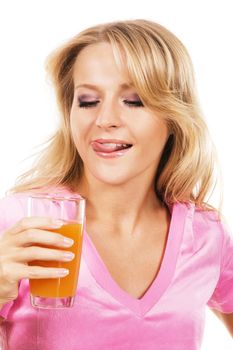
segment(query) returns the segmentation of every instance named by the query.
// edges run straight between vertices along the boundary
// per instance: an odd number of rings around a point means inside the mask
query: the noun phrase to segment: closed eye
[[[130,107],[142,107],[144,106],[141,100],[124,100],[124,103]],[[88,101],[90,102],[79,101],[79,107],[82,108],[91,108],[96,106],[100,101]]]
[[[128,106],[133,107],[142,107],[144,106],[141,100],[124,100],[124,101]]]
[[[95,107],[99,102],[100,101],[95,101],[87,102],[79,101],[79,107],[82,108],[88,108]]]

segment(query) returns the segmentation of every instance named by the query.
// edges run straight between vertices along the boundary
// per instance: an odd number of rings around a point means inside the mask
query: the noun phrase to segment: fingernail
[[[64,253],[63,254],[63,258],[62,256],[63,261],[70,261],[74,258],[75,254],[71,252],[66,252]]]
[[[61,269],[57,270],[56,274],[59,276],[65,276],[69,274],[69,270],[67,269]]]
[[[52,221],[53,228],[54,227],[60,227],[64,225],[64,221],[62,220],[56,219]]]
[[[74,244],[74,240],[73,240],[69,238],[65,237],[63,240],[63,242],[64,246],[69,247],[73,245]]]

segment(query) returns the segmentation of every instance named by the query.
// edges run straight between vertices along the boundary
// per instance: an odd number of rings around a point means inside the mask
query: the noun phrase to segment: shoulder
[[[214,226],[215,227],[221,224],[221,220],[217,210],[207,209],[203,209],[199,207],[197,207],[194,203],[182,202],[178,202],[173,205],[176,209],[176,216],[180,217],[185,216],[190,219],[192,223],[196,228],[201,230],[210,226]]]
[[[221,220],[220,215],[217,210],[202,209],[198,207],[195,206],[194,214],[193,219],[193,224],[196,230],[203,231],[203,230],[211,228],[217,230],[217,231],[221,230]]]
[[[0,231],[9,227],[27,215],[28,197],[33,194],[38,193],[46,195],[59,196],[65,196],[70,195],[80,197],[79,193],[74,193],[67,188],[60,186],[53,187],[49,186],[51,187],[37,188],[32,191],[12,193],[8,194],[4,197],[0,199]]]
[[[18,193],[16,194],[12,194],[0,199],[0,233],[13,225],[18,221],[25,216],[26,216],[26,202],[27,202],[24,194]]]
[[[207,244],[210,248],[212,246],[213,248],[221,250],[222,245],[224,244],[224,240],[228,239],[232,239],[232,236],[226,222],[221,217],[217,210],[207,209],[203,209],[196,206],[192,203],[177,203],[176,207],[180,208],[176,212],[180,219],[185,214],[185,230],[187,234],[191,234],[196,249],[196,251]]]
[[[21,217],[25,216],[26,212],[26,204],[28,195],[25,193],[17,193],[13,194],[9,194],[5,196],[6,197],[0,199],[0,219],[1,227],[4,223],[4,226],[8,226],[8,223],[19,220]]]
[[[222,216],[217,210],[205,210],[198,208],[195,207],[193,222],[193,226],[196,232],[200,232],[198,233],[203,234],[208,231],[211,236],[219,237],[220,239],[224,239],[225,234],[226,235],[231,235],[230,230],[225,219]]]
[[[202,263],[214,267],[218,271],[222,270],[229,271],[226,267],[231,266],[231,273],[232,275],[233,257],[233,237],[231,231],[225,222],[216,210],[205,210],[197,207],[193,204],[183,204],[179,205],[178,204],[180,216],[183,212],[185,218],[184,223],[183,237],[181,250],[183,255],[191,253],[198,261],[199,257]]]
[[[226,222],[218,211],[213,209],[202,209],[195,206],[194,209],[192,223],[194,238],[196,238],[196,242],[199,242],[198,247],[205,242],[208,242],[212,247],[221,251],[225,241],[228,240],[232,240],[232,235],[228,226]]]
[[[2,209],[7,208],[5,209],[13,208],[10,206],[14,205],[23,207],[29,196],[33,194],[39,194],[53,196],[67,196],[69,195],[79,197],[81,196],[77,193],[75,193],[70,190],[66,187],[60,186],[49,186],[51,187],[35,188],[35,189],[22,192],[8,193],[2,198],[0,198],[0,208]]]

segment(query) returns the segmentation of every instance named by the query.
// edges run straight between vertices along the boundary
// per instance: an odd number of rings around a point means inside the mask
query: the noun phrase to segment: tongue
[[[126,147],[116,146],[113,145],[111,146],[99,143],[100,142],[94,142],[93,141],[92,146],[94,150],[95,151],[109,153],[124,149],[126,149]]]

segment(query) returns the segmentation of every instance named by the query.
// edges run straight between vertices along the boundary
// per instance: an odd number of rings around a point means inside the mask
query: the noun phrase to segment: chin
[[[114,173],[115,174],[107,175],[109,176],[105,176],[98,174],[93,174],[96,179],[100,182],[106,185],[113,186],[118,186],[126,184],[132,177],[132,174],[130,177],[122,174],[123,175],[118,174],[118,175]]]

